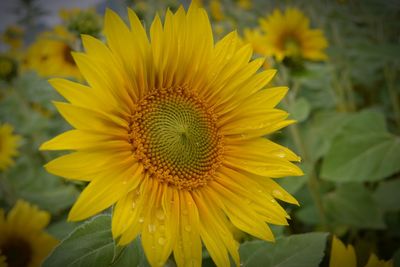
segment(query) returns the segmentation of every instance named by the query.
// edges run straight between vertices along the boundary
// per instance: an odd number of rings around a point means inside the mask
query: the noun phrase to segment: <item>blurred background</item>
[[[288,1],[248,0],[197,0],[207,10],[212,23],[216,41],[236,28],[243,41],[252,44],[256,57],[266,57],[264,67],[277,69],[278,73],[271,86],[289,86],[289,92],[280,106],[299,122],[269,137],[297,152],[302,158],[301,166],[306,176],[282,178],[278,182],[299,201],[300,206],[284,205],[293,219],[288,227],[273,227],[276,236],[284,238],[296,234],[316,232],[330,232],[355,248],[358,266],[364,266],[372,253],[385,260],[394,259],[394,266],[400,266],[400,46],[400,2],[396,0],[304,0]],[[167,7],[174,11],[181,5],[188,7],[191,1],[81,0],[68,1],[53,0],[0,1],[0,207],[7,213],[20,198],[50,213],[51,219],[46,231],[57,239],[62,241],[79,223],[66,222],[68,211],[85,185],[83,182],[71,182],[47,173],[43,168],[44,164],[60,154],[53,152],[39,152],[39,144],[70,128],[56,111],[51,101],[63,99],[51,87],[47,81],[50,77],[63,77],[80,82],[84,82],[70,54],[71,51],[82,51],[79,34],[88,34],[104,40],[102,33],[102,21],[105,9],[109,7],[126,19],[126,7],[131,7],[148,27],[157,11],[162,17]],[[321,266],[328,265],[330,245],[328,241],[321,258]],[[242,243],[251,241],[252,237],[237,232],[237,239]],[[205,263],[212,265],[211,260],[205,255]]]

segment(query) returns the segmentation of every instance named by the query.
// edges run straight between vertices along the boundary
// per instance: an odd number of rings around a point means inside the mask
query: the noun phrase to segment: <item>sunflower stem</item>
[[[302,157],[304,162],[309,164],[312,167],[308,176],[307,183],[308,188],[313,199],[316,205],[321,223],[324,229],[328,229],[328,225],[325,210],[320,192],[320,186],[317,174],[313,166],[313,163],[306,146],[303,141],[297,124],[293,124],[288,127],[291,136],[298,151]],[[288,110],[292,110],[292,106],[295,101],[295,94],[299,88],[299,81],[294,80],[291,88],[296,88],[295,92],[289,92],[288,96],[283,99],[283,103]]]
[[[16,199],[13,189],[3,173],[1,173],[0,176],[0,195],[2,195],[7,204],[8,204],[11,206],[15,203]]]
[[[397,98],[397,94],[395,88],[395,72],[390,69],[389,66],[385,66],[384,69],[384,73],[386,81],[390,100],[391,100],[392,108],[394,113],[395,121],[399,130],[400,130],[400,108],[399,103]]]

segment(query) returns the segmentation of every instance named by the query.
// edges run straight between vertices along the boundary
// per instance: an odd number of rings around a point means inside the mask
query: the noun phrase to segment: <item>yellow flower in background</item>
[[[13,157],[18,155],[18,151],[17,150],[21,137],[17,135],[14,135],[13,132],[14,128],[9,124],[5,123],[0,125],[0,171],[3,171],[14,164],[14,162]]]
[[[75,40],[73,36],[63,27],[57,27],[52,31],[41,34],[37,39],[29,48],[22,62],[22,68],[25,70],[35,70],[40,76],[47,77],[57,76],[70,77],[77,79],[81,79],[81,75],[75,63],[71,54],[72,50],[72,45]]]
[[[70,9],[61,9],[58,15],[62,18],[67,29],[78,36],[81,34],[87,34],[97,36],[100,34],[102,22],[101,18],[96,12],[95,8],[79,9],[81,8],[74,8]]]
[[[220,21],[224,19],[225,17],[222,4],[220,0],[211,0],[209,4],[210,13],[213,19],[217,21]]]
[[[257,28],[253,29],[248,28],[244,29],[244,41],[249,43],[252,45],[254,52],[260,55],[265,56],[269,55],[267,42],[267,38],[265,34],[261,32],[261,30]]]
[[[258,71],[264,59],[251,60],[252,50],[251,45],[243,45],[234,31],[214,45],[211,25],[205,10],[192,5],[187,12],[181,6],[175,14],[170,11],[166,12],[164,25],[157,15],[150,28],[150,40],[137,15],[128,9],[130,28],[111,10],[106,11],[104,32],[107,39],[107,45],[90,36],[82,35],[86,53],[73,53],[74,58],[88,84],[84,85],[62,79],[54,79],[49,81],[69,103],[54,103],[60,113],[75,129],[66,132],[43,144],[40,150],[71,150],[76,151],[49,162],[45,167],[51,173],[70,179],[90,182],[70,211],[69,220],[83,220],[98,213],[114,204],[112,224],[112,234],[121,246],[128,244],[140,234],[146,256],[152,266],[162,266],[172,252],[178,266],[201,266],[203,243],[217,266],[230,266],[229,253],[236,264],[239,265],[238,245],[229,226],[230,222],[239,229],[263,240],[275,240],[268,224],[287,225],[289,216],[275,199],[298,205],[296,200],[272,179],[280,177],[302,175],[302,171],[291,161],[298,161],[299,157],[289,150],[262,137],[293,123],[286,112],[275,108],[287,91],[286,87],[265,88],[275,74],[275,70]]]
[[[16,50],[22,47],[23,41],[24,30],[20,27],[16,25],[12,25],[8,27],[7,27],[5,31],[3,33],[1,37],[1,39],[5,44],[9,45],[12,50]]]
[[[237,0],[237,4],[239,8],[241,8],[245,10],[249,10],[251,9],[253,5],[252,0]]]
[[[329,267],[357,267],[357,263],[356,254],[352,245],[345,246],[336,236],[333,236],[331,252],[330,259]],[[393,267],[393,260],[387,261],[380,260],[372,253],[365,267]]]
[[[4,209],[0,209],[0,266],[1,264],[1,258],[6,264],[5,266],[13,267],[16,266],[39,267],[45,258],[57,244],[59,242],[44,231],[50,220],[50,214],[20,199],[5,217]]]
[[[301,11],[295,8],[287,8],[284,13],[277,9],[269,16],[265,19],[260,20],[261,27],[266,34],[266,43],[269,54],[275,57],[279,61],[283,60],[285,57],[296,58],[301,58],[309,60],[326,60],[327,56],[324,51],[328,44],[321,29],[310,29],[309,20]]]

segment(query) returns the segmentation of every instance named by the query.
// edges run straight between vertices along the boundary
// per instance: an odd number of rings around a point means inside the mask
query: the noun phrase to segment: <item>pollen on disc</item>
[[[180,188],[191,190],[204,185],[211,179],[216,169],[220,166],[223,148],[223,142],[222,137],[218,132],[215,115],[197,96],[181,87],[155,90],[140,101],[132,118],[130,129],[130,139],[137,159],[141,161],[150,176],[168,184]]]

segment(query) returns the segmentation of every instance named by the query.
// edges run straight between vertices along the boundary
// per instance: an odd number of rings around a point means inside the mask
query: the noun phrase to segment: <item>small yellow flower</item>
[[[239,8],[246,10],[250,10],[251,9],[253,5],[252,0],[237,0],[237,4]]]
[[[266,45],[269,54],[273,56],[279,61],[283,60],[285,57],[294,58],[301,58],[309,60],[326,60],[327,56],[324,51],[328,44],[321,30],[319,29],[310,29],[309,20],[301,11],[295,8],[287,8],[284,13],[277,9],[269,16],[265,19],[260,20],[261,27],[266,34]]]
[[[166,11],[164,24],[157,15],[148,32],[130,8],[128,14],[131,27],[127,27],[121,18],[109,9],[106,13],[104,31],[108,44],[89,36],[82,36],[86,53],[74,53],[74,57],[89,85],[85,85],[61,79],[54,79],[49,82],[67,99],[68,103],[56,103],[58,110],[75,129],[64,133],[43,144],[41,150],[73,150],[74,152],[60,157],[45,165],[48,172],[71,179],[90,181],[69,213],[69,220],[83,220],[113,205],[112,232],[120,245],[127,245],[140,234],[145,254],[152,266],[162,266],[173,252],[177,266],[201,266],[203,243],[217,266],[230,266],[230,257],[239,266],[238,243],[229,227],[230,223],[242,231],[264,240],[275,240],[268,224],[287,225],[289,216],[275,199],[294,204],[299,203],[272,179],[304,174],[294,162],[300,158],[288,149],[263,137],[294,122],[287,119],[288,113],[275,107],[288,91],[286,87],[266,88],[275,74],[275,70],[260,70],[264,59],[252,59],[252,47],[248,44],[242,44],[234,31],[215,43],[209,19],[205,10],[192,5],[187,12],[181,7],[174,13]]]
[[[55,76],[70,77],[80,79],[81,77],[80,73],[71,54],[72,50],[72,45],[76,38],[70,34],[64,27],[56,27],[53,31],[44,33],[39,36],[36,42],[31,45],[26,54],[22,62],[22,68],[25,70],[35,70],[40,76],[47,77]]]
[[[36,207],[20,199],[6,216],[4,210],[0,208],[0,266],[2,266],[1,261],[10,267],[16,266],[39,267],[44,259],[57,244],[59,242],[50,235],[43,231],[50,221],[50,213],[40,210]]]
[[[5,123],[5,124],[0,125],[0,171],[3,171],[9,167],[14,164],[14,162],[13,157],[18,155],[18,151],[17,150],[19,143],[21,137],[13,134],[13,127],[9,124]]]
[[[336,236],[333,236],[331,252],[330,259],[329,267],[357,267],[357,263],[356,256],[354,249],[352,245],[345,246]],[[372,253],[365,267],[393,267],[393,260],[386,261],[380,260]]]
[[[254,52],[258,54],[263,56],[267,56],[269,54],[267,42],[268,40],[265,34],[258,28],[253,29],[247,28],[245,29],[244,30],[244,41],[249,43],[252,45]]]
[[[62,18],[67,29],[78,36],[81,34],[87,34],[97,36],[100,34],[102,22],[101,17],[99,16],[94,8],[81,9],[79,8],[74,8],[72,9],[61,9],[59,13],[60,17]]]
[[[223,7],[220,0],[211,0],[209,4],[210,11],[211,15],[214,20],[219,21],[223,20],[225,16],[224,14]]]
[[[24,30],[20,27],[16,25],[12,25],[7,28],[6,29],[3,33],[1,37],[2,41],[8,45],[9,45],[12,50],[16,50],[22,47],[23,41]]]

